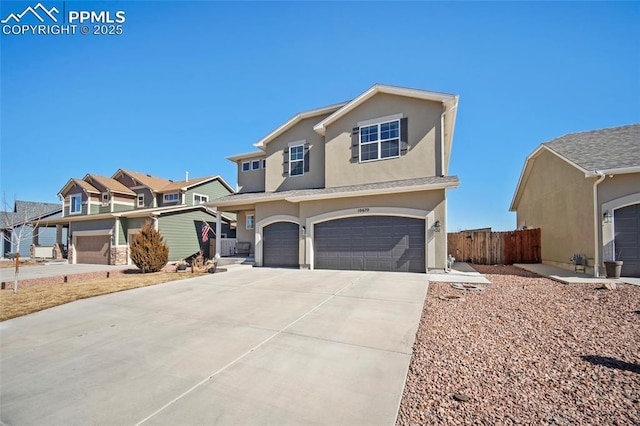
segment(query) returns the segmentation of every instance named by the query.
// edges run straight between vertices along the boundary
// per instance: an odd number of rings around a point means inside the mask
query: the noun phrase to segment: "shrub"
[[[162,236],[153,226],[151,221],[147,221],[138,235],[137,233],[130,243],[130,256],[132,261],[143,273],[150,272],[158,272],[167,264],[168,260],[169,249]]]

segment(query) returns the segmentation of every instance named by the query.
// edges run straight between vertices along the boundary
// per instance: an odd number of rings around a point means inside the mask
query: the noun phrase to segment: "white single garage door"
[[[314,229],[314,267],[320,269],[387,271],[414,272],[426,272],[425,257],[425,220],[412,218],[385,216],[366,216],[333,220],[317,224]]]
[[[108,235],[103,236],[99,235],[97,236],[80,236],[76,237],[75,251],[76,263],[83,264],[109,264],[110,244],[110,236]]]
[[[277,222],[263,228],[263,265],[277,267],[295,267],[299,266],[299,225],[291,222]]]
[[[614,210],[615,244],[616,259],[624,261],[621,276],[634,277],[640,277],[640,204],[637,204]]]

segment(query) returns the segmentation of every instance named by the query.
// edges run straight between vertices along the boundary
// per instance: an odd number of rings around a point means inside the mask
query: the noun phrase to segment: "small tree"
[[[147,221],[141,229],[140,233],[135,235],[130,243],[130,256],[132,261],[143,273],[152,272],[158,272],[167,264],[168,260],[169,249],[162,236],[153,226],[151,221]]]
[[[0,222],[2,229],[2,238],[0,238],[0,243],[8,242],[11,246],[15,245],[14,261],[15,265],[14,276],[14,285],[13,290],[14,294],[18,292],[20,256],[20,245],[29,238],[33,238],[41,218],[46,213],[46,209],[36,207],[39,203],[22,202],[14,200],[13,206],[9,205],[4,194],[2,204],[3,210],[1,213]],[[18,210],[17,203],[21,203],[25,207]]]

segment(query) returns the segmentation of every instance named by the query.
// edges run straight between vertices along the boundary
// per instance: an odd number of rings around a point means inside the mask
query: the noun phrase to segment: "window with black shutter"
[[[408,126],[407,118],[401,118],[364,125],[352,129],[352,162],[366,162],[399,157],[408,151]]]

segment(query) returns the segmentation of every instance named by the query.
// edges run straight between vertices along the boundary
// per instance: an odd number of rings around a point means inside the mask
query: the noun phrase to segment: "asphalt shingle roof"
[[[604,170],[640,166],[640,124],[633,124],[624,126],[570,134],[557,138],[543,144],[552,150],[588,171]]]
[[[21,224],[26,220],[32,220],[61,210],[62,208],[61,204],[24,201],[15,201],[14,207],[14,211],[1,212],[0,217],[0,227],[3,229]]]
[[[457,176],[452,176],[440,177],[434,176],[432,177],[427,177],[374,183],[325,188],[313,189],[293,190],[274,192],[242,193],[229,195],[212,200],[212,205],[232,202],[239,204],[273,200],[295,197],[320,196],[334,194],[342,194],[363,191],[378,190],[382,191],[397,188],[402,188],[425,185],[434,185],[459,184]]]

